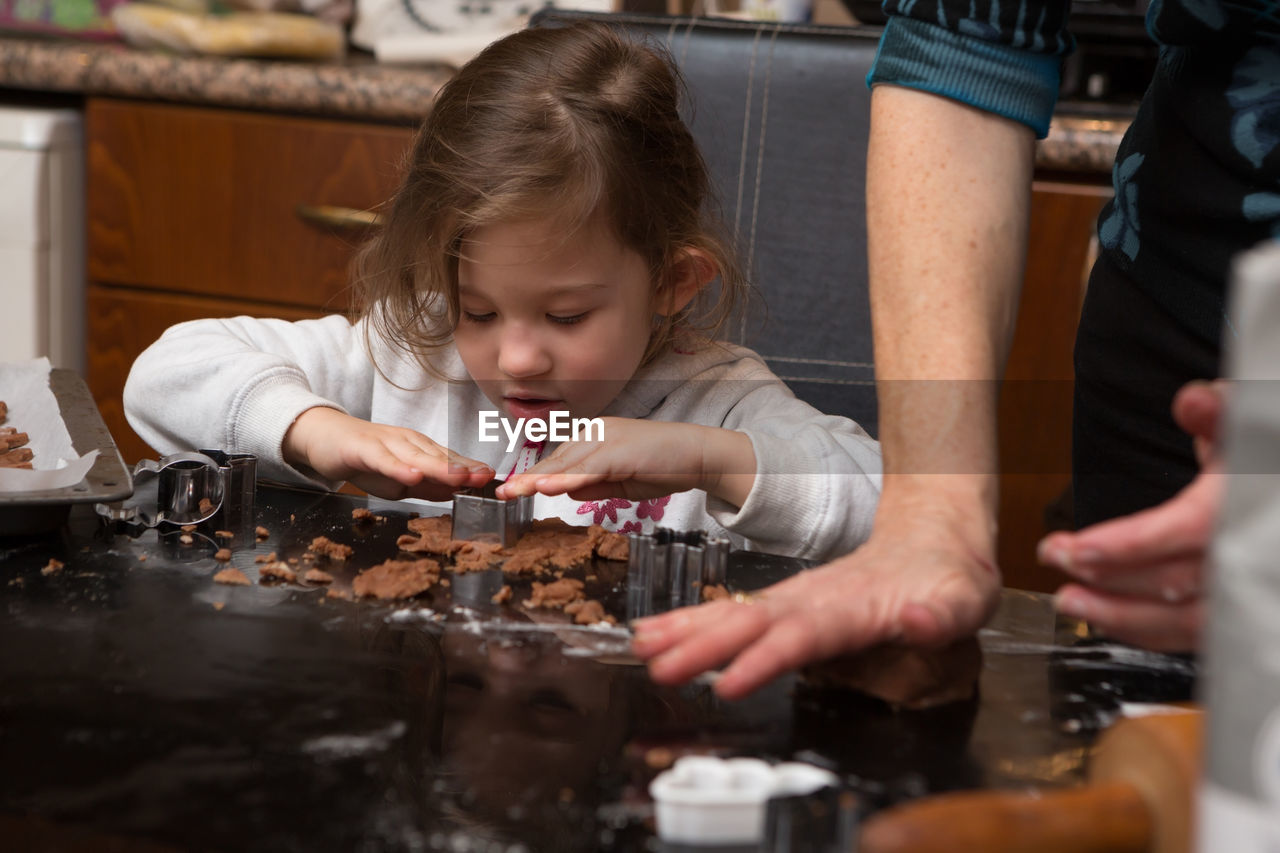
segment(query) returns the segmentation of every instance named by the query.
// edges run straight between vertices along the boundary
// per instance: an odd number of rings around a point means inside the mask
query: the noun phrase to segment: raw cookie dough
[[[353,593],[360,598],[371,597],[386,600],[410,598],[426,591],[440,579],[441,565],[428,557],[415,560],[388,560],[357,575],[352,584]]]

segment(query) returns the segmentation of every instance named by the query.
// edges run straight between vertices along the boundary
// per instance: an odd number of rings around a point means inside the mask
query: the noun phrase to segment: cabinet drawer
[[[332,206],[364,211],[381,206],[394,190],[414,132],[409,128],[256,114],[237,111],[93,99],[87,105],[88,221],[89,278],[99,282],[322,308],[332,311],[346,311],[351,256],[367,235],[367,229],[316,224],[299,215],[299,206]]]
[[[155,458],[155,453],[129,427],[123,412],[122,393],[130,368],[138,355],[172,325],[194,319],[243,315],[277,317],[291,321],[321,316],[322,312],[303,308],[279,308],[251,302],[162,294],[147,291],[90,284],[87,295],[87,382],[103,417],[125,461],[131,465],[141,458]]]

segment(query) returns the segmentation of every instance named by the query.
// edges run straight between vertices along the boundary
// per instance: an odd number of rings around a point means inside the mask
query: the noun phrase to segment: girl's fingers
[[[415,439],[404,439],[390,442],[383,447],[403,465],[417,472],[416,477],[410,479],[396,478],[400,482],[412,486],[424,478],[456,487],[467,485],[481,485],[492,478],[492,469],[482,463],[461,456],[441,447],[422,436]],[[396,476],[389,471],[385,473],[389,476]]]
[[[598,475],[579,473],[563,473],[559,474],[551,474],[537,477],[535,481],[536,491],[546,495],[556,495],[578,491],[601,482],[603,478]]]
[[[577,501],[596,501],[620,497],[631,499],[640,499],[644,497],[662,497],[661,493],[645,494],[638,494],[631,490],[620,488],[619,484],[611,482],[602,482],[568,490],[567,492],[570,498]]]
[[[536,494],[539,490],[535,484],[540,477],[560,472],[566,465],[565,457],[558,450],[551,455],[540,461],[527,471],[510,476],[495,494],[500,498],[507,499]]]
[[[1154,602],[1097,592],[1071,583],[1061,588],[1055,596],[1055,606],[1063,615],[1084,620],[1107,636],[1126,643],[1157,651],[1177,652],[1192,651],[1198,647],[1204,619],[1204,598],[1199,598],[1175,604]]]

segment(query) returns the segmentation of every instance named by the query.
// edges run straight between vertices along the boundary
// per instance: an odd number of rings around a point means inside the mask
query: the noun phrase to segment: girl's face
[[[453,336],[466,369],[489,399],[508,418],[547,418],[551,410],[569,411],[574,417],[595,417],[609,405],[638,369],[649,341],[654,310],[654,286],[641,255],[621,244],[597,217],[567,238],[547,220],[485,226],[477,230],[464,242],[458,267],[460,318]]]

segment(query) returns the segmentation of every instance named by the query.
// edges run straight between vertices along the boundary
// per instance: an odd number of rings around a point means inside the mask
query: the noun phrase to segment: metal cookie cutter
[[[454,494],[452,516],[453,520],[452,539],[497,542],[506,547],[514,545],[529,529],[533,519],[533,496],[524,496],[510,500],[497,499],[495,495],[496,488],[504,481],[494,479],[482,487],[462,490]]]
[[[710,537],[703,531],[679,531],[658,527],[650,534],[629,534],[628,590],[627,619],[631,620],[669,609],[699,603],[703,585],[724,583],[730,546],[729,539]]]
[[[256,456],[249,454],[228,454],[221,451],[204,450],[199,452],[182,452],[164,456],[159,461],[142,459],[133,470],[134,493],[129,499],[111,504],[94,504],[98,514],[109,520],[152,527],[165,523],[180,525],[203,523],[222,513],[225,520],[234,521],[253,517],[253,494],[256,487]]]

